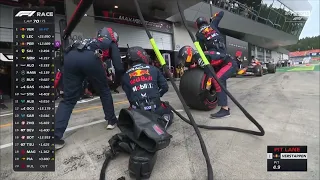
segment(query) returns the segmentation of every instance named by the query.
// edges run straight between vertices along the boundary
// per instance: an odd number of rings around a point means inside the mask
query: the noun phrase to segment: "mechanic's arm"
[[[129,80],[127,75],[126,74],[122,77],[122,81],[121,85],[122,83],[122,88],[126,95],[128,100],[129,100],[131,93],[130,88],[126,82],[130,81]]]
[[[196,37],[197,41],[198,41],[200,46],[203,51],[206,51],[204,44],[205,41],[206,40],[202,39],[201,34],[200,36],[197,32]]]
[[[159,89],[160,97],[161,97],[168,91],[169,87],[167,83],[167,81],[163,74],[161,73],[159,69],[157,69],[157,74],[158,72],[157,78],[158,76],[157,81],[157,82]]]
[[[121,77],[124,72],[124,68],[122,62],[121,56],[119,50],[119,49],[116,43],[112,42],[110,45],[110,48],[109,48],[111,56],[113,67],[114,65],[115,70],[117,75],[121,75]]]
[[[214,27],[218,27],[219,24],[224,15],[224,12],[222,11],[219,12],[214,14],[212,18],[211,24],[210,25]]]
[[[208,52],[204,53],[211,66],[216,67],[214,66],[219,66],[224,62],[225,56],[225,55],[218,52],[210,51],[212,52]],[[194,56],[195,60],[196,60],[198,65],[202,68],[206,69],[203,61],[199,53],[196,53]],[[213,59],[212,60],[211,55],[215,55],[215,58]],[[206,74],[208,74],[207,72]],[[214,53],[216,54],[213,54]]]

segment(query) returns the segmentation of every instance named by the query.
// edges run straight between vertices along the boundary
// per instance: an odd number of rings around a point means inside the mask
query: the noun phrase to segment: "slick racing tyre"
[[[213,88],[209,94],[209,92],[207,93],[201,94],[205,89],[207,79],[208,79],[203,70],[199,68],[196,68],[185,71],[185,72],[181,78],[179,88],[183,98],[188,106],[193,109],[208,111],[214,109],[217,105],[217,98],[216,93]]]
[[[274,64],[268,64],[267,67],[268,69],[268,73],[275,73],[276,71],[276,65]]]
[[[255,67],[254,65],[253,72],[255,76],[262,76],[263,74],[263,69],[261,65],[256,65]]]

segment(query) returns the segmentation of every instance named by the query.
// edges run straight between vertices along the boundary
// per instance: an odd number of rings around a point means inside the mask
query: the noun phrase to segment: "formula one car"
[[[275,73],[276,71],[276,65],[272,63],[266,62],[261,62],[257,60],[253,60],[247,67],[239,67],[241,68],[237,70],[235,75],[233,76],[240,75],[246,75],[263,76],[264,74],[271,73]]]

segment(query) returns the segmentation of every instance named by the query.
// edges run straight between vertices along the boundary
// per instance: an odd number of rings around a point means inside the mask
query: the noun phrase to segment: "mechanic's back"
[[[196,23],[198,31],[197,30],[196,37],[203,51],[217,51],[221,53],[226,53],[226,48],[224,38],[218,27],[220,22],[224,15],[224,14],[223,10],[219,12],[214,14],[214,15],[211,19],[210,23],[207,22],[206,18],[202,17],[197,18]]]
[[[123,76],[122,87],[126,94],[131,106],[139,106],[140,102],[146,99],[153,101],[156,106],[161,106],[160,98],[168,91],[168,86],[167,82],[165,78],[158,68],[149,64],[149,60],[148,56],[145,51],[145,50],[140,47],[131,47],[128,51],[127,56],[129,65],[129,69],[127,71]]]

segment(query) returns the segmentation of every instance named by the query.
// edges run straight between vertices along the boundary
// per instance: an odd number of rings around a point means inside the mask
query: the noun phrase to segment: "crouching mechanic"
[[[173,114],[168,106],[163,102],[159,99],[168,91],[168,86],[167,82],[165,78],[158,68],[149,64],[150,60],[148,55],[144,49],[140,47],[130,47],[127,52],[126,60],[129,66],[127,71],[124,75],[122,81],[122,87],[128,99],[131,108],[137,109],[141,109],[153,112],[163,117],[165,124],[165,128],[168,128],[172,123],[173,118]]]
[[[218,104],[221,108],[217,113],[211,114],[211,118],[220,118],[230,116],[230,109],[228,106],[227,95],[221,88],[215,79],[213,79],[211,73],[207,67],[205,67],[202,58],[201,58],[199,53],[198,53],[190,46],[185,46],[180,49],[178,56],[178,58],[182,59],[185,62],[189,63],[189,64],[185,66],[193,67],[195,63],[196,64],[204,69],[205,74],[209,76],[208,81],[212,81],[217,94]],[[210,63],[215,70],[217,76],[222,84],[226,87],[226,82],[229,77],[233,74],[236,68],[236,63],[231,57],[226,55],[222,56],[219,52],[214,52],[215,54],[211,54],[212,52],[211,52],[206,51],[205,54]],[[209,93],[210,89],[209,87],[209,89],[205,89],[202,93],[203,94]],[[220,59],[216,59],[216,56],[221,56]],[[216,64],[215,65],[216,61],[220,62]]]
[[[224,11],[218,12],[220,13],[215,13],[211,19],[210,23],[203,17],[199,17],[196,21],[196,23],[198,30],[196,34],[196,37],[201,47],[213,68],[215,69],[217,77],[219,78],[222,84],[226,87],[226,80],[233,74],[236,69],[237,65],[235,61],[231,56],[226,54],[226,47],[224,38],[221,33],[218,27],[219,24],[224,15]],[[222,107],[217,113],[211,115],[212,118],[217,118],[226,117],[230,115],[230,108],[228,107],[227,96],[225,92],[223,92],[221,88],[216,81],[212,78],[217,94],[218,100],[218,105]],[[203,66],[203,62],[200,57],[196,52],[195,57],[199,63],[200,66]],[[204,68],[205,73],[209,76],[212,76],[208,68]]]
[[[75,42],[65,50],[64,61],[63,89],[64,93],[64,99],[59,104],[56,114],[55,131],[54,130],[55,138],[55,148],[60,150],[64,145],[64,140],[61,139],[66,129],[73,109],[82,94],[82,83],[87,76],[92,82],[96,84],[100,92],[100,96],[106,120],[108,121],[107,129],[114,129],[117,119],[114,110],[113,101],[108,83],[105,69],[102,62],[103,56],[110,56],[113,62],[116,72],[117,79],[116,80],[116,85],[120,86],[122,76],[124,71],[119,50],[117,44],[119,35],[110,28],[105,27],[99,30],[96,38],[89,39],[85,39],[79,42]]]

